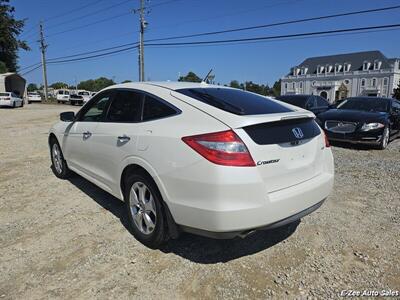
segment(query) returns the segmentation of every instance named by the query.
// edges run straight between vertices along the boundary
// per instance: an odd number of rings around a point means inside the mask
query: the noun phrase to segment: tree
[[[201,78],[197,76],[194,72],[190,71],[186,76],[180,76],[178,80],[178,81],[183,82],[201,82],[202,80]]]
[[[13,72],[17,71],[17,67],[18,51],[21,49],[26,50],[30,50],[26,42],[18,39],[18,35],[22,33],[25,21],[26,20],[17,20],[14,16],[15,8],[8,4],[10,0],[0,0],[0,61],[4,63],[9,72]]]
[[[399,81],[398,87],[395,89],[394,90],[393,98],[395,98],[399,100],[400,100],[400,83]]]
[[[133,81],[130,80],[125,80],[120,83],[128,83]]]
[[[236,80],[232,80],[229,85],[230,87],[234,88],[241,89],[242,87],[238,81]]]
[[[27,91],[30,92],[37,91],[38,89],[37,85],[33,83],[30,83],[27,87]]]
[[[7,68],[4,62],[0,61],[0,74],[8,72]]]
[[[272,94],[275,96],[280,96],[281,94],[281,80],[279,80],[281,79],[277,80],[274,84],[272,88]]]
[[[50,85],[50,87],[54,89],[63,89],[68,88],[68,84],[63,82],[56,82]]]
[[[77,87],[78,89],[82,89],[90,91],[94,91],[96,92],[102,89],[111,85],[113,85],[116,83],[111,79],[110,79],[103,77],[98,78],[93,80],[91,79],[85,81],[81,81],[78,85]]]

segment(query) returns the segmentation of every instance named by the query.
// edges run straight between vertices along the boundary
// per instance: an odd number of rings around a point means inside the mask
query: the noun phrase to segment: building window
[[[345,72],[349,72],[350,70],[351,64],[347,63],[345,63],[344,66],[344,70]]]
[[[381,62],[377,60],[375,60],[374,63],[374,68],[373,66],[374,70],[379,70],[381,65]]]
[[[292,87],[294,91],[296,87],[296,83],[294,82],[293,81],[292,86]]]
[[[383,81],[383,85],[386,86],[388,85],[388,78],[384,78]]]
[[[347,86],[350,82],[350,80],[349,79],[345,79],[344,82]]]
[[[324,66],[318,66],[317,68],[317,72],[318,74],[322,74],[324,71]]]
[[[365,85],[365,79],[362,79],[361,82],[361,86],[364,87]]]
[[[288,84],[286,82],[285,84],[285,90],[289,89],[288,88]]]
[[[333,66],[331,65],[327,65],[326,68],[326,73],[331,73],[331,72],[333,68]]]
[[[336,64],[335,67],[335,72],[340,72],[341,71],[342,65],[338,64]]]
[[[299,88],[302,89],[303,89],[303,82],[300,82],[299,84]]]
[[[370,63],[366,61],[363,63],[363,69],[364,71],[369,70],[370,66]]]
[[[312,86],[316,86],[316,81],[313,81],[312,84]]]
[[[372,86],[375,87],[376,85],[376,78],[373,78],[372,81]]]

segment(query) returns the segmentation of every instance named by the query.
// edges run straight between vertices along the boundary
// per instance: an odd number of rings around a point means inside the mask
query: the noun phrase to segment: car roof
[[[148,82],[132,82],[114,85],[107,88],[127,88],[138,89],[146,87],[153,86],[164,88],[171,90],[185,89],[190,88],[225,88],[229,89],[231,88],[225,86],[208,84],[203,82],[202,83],[192,82],[185,82],[169,81],[165,81],[155,82],[150,81]]]

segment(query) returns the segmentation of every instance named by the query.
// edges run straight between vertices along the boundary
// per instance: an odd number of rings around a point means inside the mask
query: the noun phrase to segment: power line
[[[51,17],[44,19],[44,22],[47,22],[56,18],[60,18],[75,12],[77,11],[81,11],[81,10],[86,8],[97,4],[100,2],[101,2],[105,0],[95,0],[95,1],[88,3],[85,5],[78,7],[66,12],[64,12],[61,14],[55,15]]]
[[[107,11],[111,9],[129,2],[132,2],[132,0],[125,0],[120,2],[119,2],[101,9],[94,11],[89,14],[82,15],[57,24],[51,26],[53,30],[53,28],[73,22],[77,20],[79,20],[88,16],[88,15],[92,16],[100,13],[104,11]]]
[[[113,54],[127,51],[133,49],[138,48],[138,45],[134,45],[136,46],[131,46],[126,48],[112,51],[100,54],[83,57],[72,59],[62,60],[50,61],[47,63],[51,64],[68,62],[84,60],[92,58],[105,56]]]
[[[42,67],[41,63],[39,66],[37,66],[34,68],[21,74],[21,76],[23,76],[32,72]]]
[[[393,24],[377,26],[362,27],[341,29],[324,31],[312,32],[291,34],[272,36],[254,37],[250,38],[232,39],[220,40],[200,41],[186,42],[164,43],[155,43],[145,44],[145,46],[168,46],[189,45],[216,44],[238,42],[245,42],[265,40],[279,39],[283,38],[300,37],[321,35],[328,34],[350,32],[356,32],[360,31],[381,29],[394,28],[400,27],[400,23],[398,24]]]
[[[196,37],[221,34],[235,32],[251,30],[256,29],[286,25],[306,22],[327,19],[347,16],[377,12],[385,11],[395,9],[399,9],[400,5],[396,5],[398,6],[393,6],[366,10],[356,11],[345,13],[335,14],[315,17],[286,21],[266,24],[246,27],[224,30],[208,32],[193,34],[188,35],[174,36],[163,38],[159,38],[147,40],[148,42],[177,39]]]

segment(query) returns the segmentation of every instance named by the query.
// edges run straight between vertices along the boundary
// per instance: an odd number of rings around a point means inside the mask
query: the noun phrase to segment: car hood
[[[328,111],[323,113],[318,116],[321,121],[331,120],[346,121],[361,123],[378,122],[382,121],[386,119],[388,114],[384,112],[371,112],[354,110],[336,109],[332,109]]]

